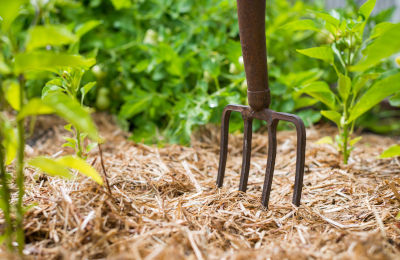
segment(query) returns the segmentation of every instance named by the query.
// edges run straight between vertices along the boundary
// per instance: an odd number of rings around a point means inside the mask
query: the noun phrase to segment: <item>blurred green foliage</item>
[[[87,0],[35,0],[30,8],[29,13],[20,19],[18,26],[27,28],[35,19],[41,25],[59,24],[74,32],[75,36],[64,34],[61,40],[70,41],[72,36],[81,38],[73,47],[85,56],[96,57],[97,65],[82,77],[83,84],[97,80],[96,87],[87,96],[85,103],[101,110],[107,110],[116,115],[120,124],[133,133],[132,138],[136,141],[186,143],[190,141],[191,132],[200,126],[209,123],[219,123],[223,107],[229,103],[246,104],[246,87],[238,31],[236,1],[227,0]],[[283,30],[284,25],[309,16],[311,10],[323,11],[325,1],[267,0],[266,28],[270,87],[272,96],[272,110],[299,114],[307,125],[317,122],[321,119],[319,111],[322,107],[310,98],[296,94],[295,89],[316,80],[323,80],[333,85],[336,81],[333,69],[321,61],[311,60],[296,53],[295,49],[302,49],[329,41],[325,34],[311,31],[299,31]],[[39,96],[49,76],[41,73],[27,81],[28,95]],[[391,17],[393,10],[388,9],[372,18],[366,28]],[[351,16],[357,8],[353,0],[349,0],[346,8],[339,10],[345,16]],[[242,129],[242,119],[233,116],[230,129],[236,131]],[[387,113],[378,115],[375,110],[372,116],[375,120],[387,117]],[[359,121],[370,123],[371,112]],[[26,32],[22,32],[16,37],[26,37]],[[255,130],[260,126],[261,122],[255,122]]]
[[[188,143],[193,129],[207,123],[219,123],[222,110],[228,103],[246,104],[246,86],[238,33],[236,2],[228,0],[205,0],[193,1],[189,0],[113,1],[104,0],[79,2],[65,1],[56,1],[50,6],[50,2],[42,8],[49,10],[49,18],[70,26],[92,22],[101,24],[81,38],[80,53],[93,52],[97,54],[97,64],[86,78],[96,77],[98,81],[96,92],[87,98],[100,109],[108,109],[117,114],[120,122],[132,130],[134,141]],[[284,112],[291,112],[301,109],[300,114],[308,124],[320,120],[319,113],[305,108],[316,103],[307,98],[294,99],[292,90],[295,86],[320,78],[324,73],[319,68],[321,63],[296,56],[291,50],[305,47],[311,43],[315,33],[306,32],[293,34],[280,28],[289,21],[296,21],[306,14],[308,9],[320,8],[321,5],[303,3],[303,1],[282,1],[272,0],[267,9],[267,37],[270,86],[273,100],[271,108]],[[231,128],[234,132],[242,128],[242,121],[237,118],[232,121]]]

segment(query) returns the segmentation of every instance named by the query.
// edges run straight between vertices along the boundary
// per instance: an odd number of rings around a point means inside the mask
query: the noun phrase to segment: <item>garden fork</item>
[[[265,16],[266,0],[237,0],[240,39],[248,88],[248,100],[249,106],[237,105],[227,105],[224,110],[222,116],[219,170],[218,169],[217,186],[222,188],[225,172],[228,147],[229,120],[232,111],[240,112],[244,121],[244,133],[242,166],[240,180],[239,190],[246,193],[250,164],[252,133],[252,123],[253,119],[266,120],[268,128],[268,156],[266,172],[262,194],[262,205],[267,208],[270,195],[276,156],[277,142],[276,137],[277,125],[280,120],[290,122],[295,125],[297,133],[297,147],[296,170],[293,200],[294,205],[299,206],[301,197],[304,171],[305,157],[306,135],[304,123],[298,116],[290,114],[276,112],[269,109],[270,101],[270,92],[268,84],[267,63],[265,31]]]

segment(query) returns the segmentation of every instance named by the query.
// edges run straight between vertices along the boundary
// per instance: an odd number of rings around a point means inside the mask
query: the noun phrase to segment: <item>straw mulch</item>
[[[400,209],[400,159],[377,159],[379,153],[398,140],[391,138],[373,135],[365,135],[354,151],[349,166],[342,165],[337,151],[329,145],[316,145],[316,141],[325,135],[333,135],[335,130],[326,126],[307,129],[307,139],[306,172],[301,206],[297,208],[290,203],[293,190],[295,159],[295,133],[291,131],[278,132],[278,154],[269,211],[260,206],[261,190],[264,178],[268,142],[265,134],[255,134],[253,138],[252,162],[247,193],[238,192],[242,144],[240,135],[230,136],[228,161],[224,187],[218,190],[215,185],[218,162],[219,128],[211,128],[204,131],[193,140],[192,147],[174,145],[161,148],[134,143],[126,139],[128,135],[115,126],[109,116],[101,115],[96,117],[102,134],[107,140],[102,149],[112,194],[108,194],[106,187],[100,187],[89,179],[79,176],[72,182],[44,175],[32,169],[26,169],[26,204],[36,204],[26,215],[25,227],[27,238],[26,255],[41,259],[273,259],[400,259],[400,223],[394,218]],[[53,155],[72,153],[61,146],[64,133],[60,124],[52,125],[47,122],[53,118],[45,117],[40,122],[38,129],[39,135],[29,142],[32,149],[28,149],[28,157],[40,154]],[[100,161],[97,151],[93,151],[89,159],[101,173]]]

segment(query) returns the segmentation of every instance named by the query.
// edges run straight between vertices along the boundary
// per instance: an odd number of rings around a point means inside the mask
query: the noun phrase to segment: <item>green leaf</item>
[[[0,16],[1,26],[4,31],[8,31],[8,30],[12,23],[19,14],[21,8],[23,4],[24,4],[28,1],[25,0],[1,0],[0,3]]]
[[[359,12],[359,14],[363,16],[365,20],[367,20],[372,12],[375,6],[377,0],[368,0],[360,7]]]
[[[350,116],[347,123],[349,123],[356,119],[371,108],[379,103],[384,99],[389,96],[394,94],[400,90],[400,72],[395,74],[381,80],[377,82],[370,88],[366,92],[360,99],[353,108],[350,112]]]
[[[39,98],[33,98],[26,104],[25,104],[21,111],[18,113],[17,120],[20,120],[28,116],[37,115],[50,114],[54,112],[54,111],[51,107],[46,104]]]
[[[99,144],[95,142],[92,143],[89,143],[86,148],[86,152],[89,152],[93,149]]]
[[[349,146],[353,146],[357,143],[362,139],[362,136],[360,136],[355,138],[351,140],[350,140],[349,144],[351,145]]]
[[[90,20],[86,22],[85,23],[78,26],[77,27],[75,31],[76,36],[80,38],[85,34],[101,24],[102,22],[99,20]]]
[[[385,32],[391,29],[391,28],[396,25],[390,22],[383,22],[378,24],[374,27],[369,39],[374,39],[380,36]]]
[[[4,128],[2,130],[4,137],[2,144],[5,149],[6,157],[5,164],[8,165],[12,163],[12,162],[15,158],[16,157],[18,144],[17,133],[16,129],[13,128],[11,124],[8,120],[4,120],[0,126],[0,127]]]
[[[384,32],[371,44],[364,50],[364,57],[354,66],[350,68],[353,71],[363,71],[369,69],[383,60],[400,51],[400,23],[396,24],[389,29]]]
[[[305,93],[309,95],[323,103],[333,110],[335,110],[335,102],[336,104],[335,98],[335,94],[334,94],[326,83],[322,81],[316,81],[309,84],[302,88],[299,92],[301,93]]]
[[[4,62],[4,58],[3,53],[0,52],[0,73],[3,74],[10,74],[11,72],[11,70],[8,65]]]
[[[101,185],[103,184],[103,180],[99,173],[89,164],[84,160],[78,157],[72,156],[65,156],[58,159],[57,158],[57,162],[65,166],[66,167],[74,169],[78,171],[84,175],[90,178],[96,182]]]
[[[339,27],[340,25],[340,21],[329,14],[321,12],[315,12],[315,15],[316,17],[321,19],[327,23],[335,27]]]
[[[113,5],[116,10],[119,10],[123,8],[129,8],[131,5],[131,1],[129,0],[111,0],[111,1]]]
[[[316,144],[328,144],[333,145],[334,142],[333,141],[332,137],[328,136],[326,136],[316,141]]]
[[[3,85],[2,85],[5,96],[5,98],[10,105],[14,110],[19,111],[20,109],[20,87],[18,82],[14,80],[7,80],[3,82]]]
[[[65,94],[60,92],[56,92],[52,93],[49,93],[43,100],[45,104],[53,109],[55,113],[70,123],[76,128],[83,132],[87,133],[89,137],[93,140],[98,141],[99,137],[96,127],[89,113],[84,109],[81,106],[77,101],[71,98]]]
[[[49,45],[55,46],[59,46],[76,42],[79,39],[69,30],[68,30],[66,26],[62,25],[52,25],[48,24],[46,25],[41,25],[32,27],[28,32],[26,47],[26,51],[30,51],[36,48],[45,47]]]
[[[380,156],[380,158],[388,158],[400,156],[400,145],[394,145],[392,146],[383,152]]]
[[[290,31],[309,30],[315,31],[319,32],[320,30],[316,25],[314,21],[313,20],[305,19],[303,20],[299,20],[293,21],[289,23],[282,26],[282,29]]]
[[[319,101],[314,98],[306,97],[299,97],[294,99],[295,103],[295,109],[298,109],[311,106],[317,103]]]
[[[353,94],[357,95],[360,91],[367,83],[368,81],[373,80],[374,80],[380,76],[380,73],[368,73],[370,74],[365,74],[363,75],[359,78],[358,79],[354,85],[353,90]]]
[[[137,99],[128,100],[127,102],[122,105],[119,115],[123,118],[126,119],[130,118],[148,109],[148,105],[154,96],[155,95],[149,94],[148,95]]]
[[[321,113],[322,115],[335,123],[338,127],[342,126],[341,121],[341,114],[335,111],[331,110],[327,111],[328,110],[322,110]]]
[[[324,46],[320,47],[316,47],[305,49],[297,50],[297,52],[310,57],[323,60],[329,63],[332,63],[334,59],[334,55],[332,50],[331,47],[327,46]]]
[[[32,71],[43,70],[57,73],[56,72],[63,67],[67,67],[88,68],[95,64],[95,59],[91,58],[87,59],[79,55],[73,55],[62,53],[57,53],[46,51],[34,51],[25,53],[17,54],[15,58],[15,70],[16,74]]]
[[[81,104],[83,104],[84,99],[86,95],[96,84],[96,82],[90,82],[86,84],[80,89],[81,95]]]
[[[400,107],[400,92],[396,94],[389,99],[390,105],[396,107]]]
[[[351,91],[351,79],[347,76],[346,76],[341,73],[339,73],[338,87],[338,91],[344,102],[346,102],[348,98]]]
[[[71,179],[73,176],[68,169],[64,164],[60,163],[56,160],[48,157],[39,156],[32,159],[28,161],[28,164],[39,169],[43,172],[49,175],[53,176],[57,176],[69,179]]]

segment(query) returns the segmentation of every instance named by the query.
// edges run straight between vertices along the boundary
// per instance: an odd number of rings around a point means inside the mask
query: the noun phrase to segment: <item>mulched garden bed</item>
[[[241,162],[242,141],[241,134],[230,136],[229,152],[224,187],[218,190],[215,184],[218,164],[219,138],[219,128],[209,127],[193,138],[192,147],[173,145],[160,148],[135,143],[127,140],[128,134],[119,129],[109,115],[100,114],[95,117],[106,143],[102,147],[104,159],[112,194],[85,177],[78,176],[75,180],[69,181],[44,175],[32,169],[26,169],[26,191],[25,204],[36,204],[26,215],[25,229],[27,236],[26,254],[39,259],[228,259],[393,259],[400,258],[400,222],[394,218],[400,209],[400,195],[395,191],[400,189],[400,159],[377,159],[380,153],[399,139],[366,134],[353,152],[349,165],[343,165],[337,152],[332,146],[315,144],[317,140],[327,135],[333,135],[335,130],[327,126],[320,126],[307,129],[306,169],[301,207],[297,208],[290,203],[293,190],[296,140],[294,131],[282,131],[278,133],[278,152],[269,210],[262,209],[260,199],[266,164],[268,140],[266,134],[254,134],[251,169],[247,193],[238,192]],[[27,156],[68,154],[72,151],[61,147],[63,135],[67,135],[58,121],[51,117],[41,117],[38,128],[39,135],[30,140]],[[102,173],[97,148],[88,159]]]

